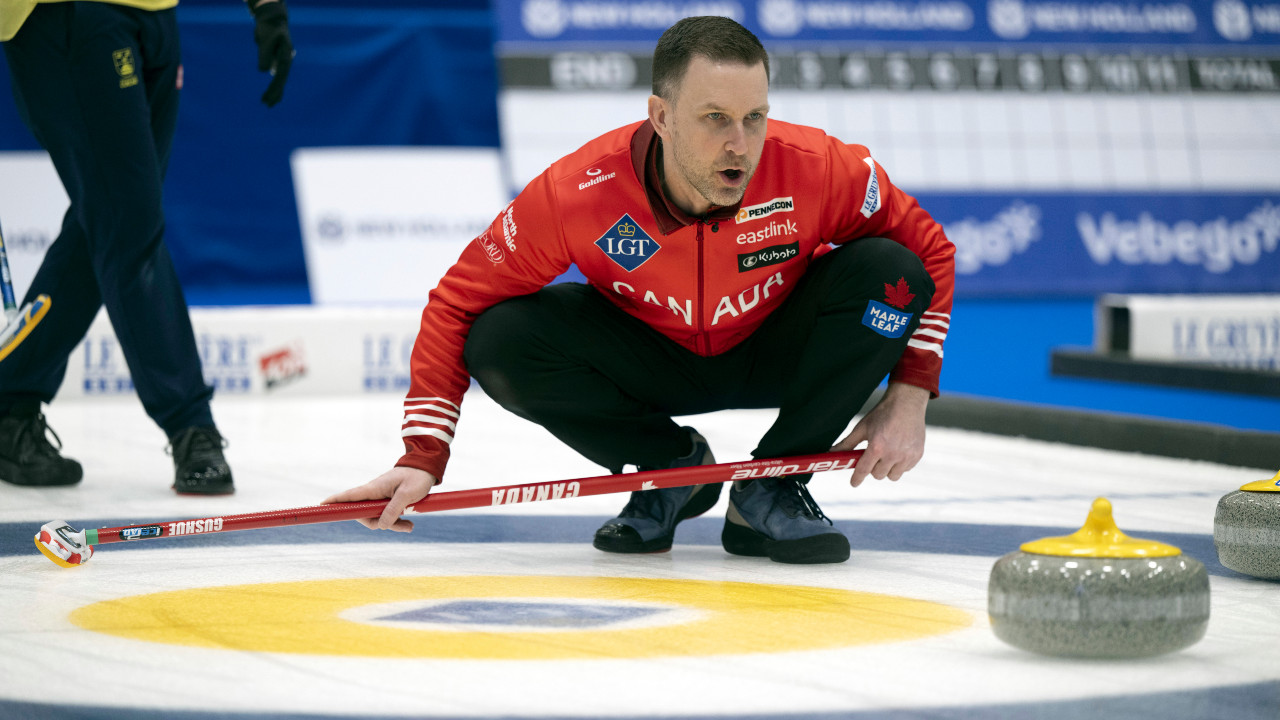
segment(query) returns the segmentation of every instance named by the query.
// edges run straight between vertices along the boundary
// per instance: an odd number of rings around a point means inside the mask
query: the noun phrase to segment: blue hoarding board
[[[807,43],[895,41],[914,43],[980,43],[1085,44],[1095,46],[1126,46],[1141,44],[1214,46],[1234,50],[1280,43],[1280,4],[1226,0],[1191,2],[1153,2],[1076,0],[631,0],[499,0],[496,4],[499,43],[526,44],[639,44],[651,47],[665,28],[684,16],[712,14],[732,17],[756,33],[767,45],[796,42]]]
[[[928,194],[920,194],[920,202],[944,227],[956,247],[957,293],[972,296],[1015,295],[1090,295],[1109,292],[1205,292],[1280,291],[1280,195],[1133,194]]]

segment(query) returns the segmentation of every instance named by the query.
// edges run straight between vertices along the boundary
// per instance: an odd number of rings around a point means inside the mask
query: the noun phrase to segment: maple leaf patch
[[[887,283],[884,284],[886,294],[885,301],[888,304],[899,309],[903,309],[914,299],[915,294],[910,292],[910,289],[903,276],[899,278],[896,287]]]

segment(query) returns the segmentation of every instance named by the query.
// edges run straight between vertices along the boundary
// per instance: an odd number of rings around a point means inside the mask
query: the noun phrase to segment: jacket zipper
[[[707,355],[710,351],[710,344],[704,322],[705,315],[704,304],[704,234],[705,221],[698,220],[696,229],[697,255],[697,286],[696,305],[698,314],[696,344],[700,350],[700,354]]]

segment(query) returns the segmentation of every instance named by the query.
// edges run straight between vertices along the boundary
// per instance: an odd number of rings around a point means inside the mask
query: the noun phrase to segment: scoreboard
[[[734,2],[686,2],[654,0],[498,0],[501,144],[514,189],[520,188],[549,164],[602,132],[643,117],[650,85],[652,49],[664,28],[685,15],[718,14],[733,17],[757,34],[771,54],[771,117],[822,128],[842,141],[866,145],[892,178],[943,223],[957,248],[957,293],[962,296],[1089,296],[1110,292],[1277,292],[1280,280],[1280,4],[1221,0],[1213,2],[1126,2],[765,0]]]

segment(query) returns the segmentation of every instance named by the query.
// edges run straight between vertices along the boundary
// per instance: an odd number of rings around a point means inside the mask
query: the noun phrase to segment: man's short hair
[[[653,94],[669,101],[674,98],[694,56],[702,56],[713,62],[735,62],[750,66],[763,62],[767,79],[769,75],[768,55],[759,39],[750,31],[732,19],[718,16],[696,16],[682,19],[666,30],[658,41],[653,58]]]

